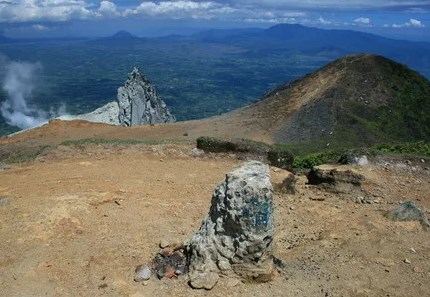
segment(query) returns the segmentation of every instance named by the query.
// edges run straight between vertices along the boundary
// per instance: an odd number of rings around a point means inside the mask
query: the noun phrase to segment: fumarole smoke
[[[0,108],[1,114],[9,125],[16,126],[22,129],[26,129],[38,126],[48,121],[49,113],[29,104],[35,84],[35,78],[42,67],[40,63],[16,62],[6,62],[3,60],[3,65],[5,72],[5,74],[2,86],[6,94],[6,100],[1,103]]]

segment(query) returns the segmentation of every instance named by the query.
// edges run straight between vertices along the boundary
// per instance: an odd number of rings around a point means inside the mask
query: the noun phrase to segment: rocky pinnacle
[[[214,190],[209,214],[205,218],[199,231],[188,241],[187,246],[189,258],[189,267],[190,285],[195,288],[211,289],[217,282],[220,275],[239,278],[247,280],[264,282],[270,280],[273,276],[273,267],[272,246],[274,229],[273,214],[273,190],[270,178],[268,166],[260,162],[250,161],[227,175],[224,181],[219,184]]]
[[[119,121],[121,125],[128,126],[134,126],[148,124],[176,122],[176,119],[170,112],[163,100],[158,96],[155,89],[146,77],[140,73],[139,68],[135,67],[129,76],[124,86],[119,88],[117,97],[119,106]]]

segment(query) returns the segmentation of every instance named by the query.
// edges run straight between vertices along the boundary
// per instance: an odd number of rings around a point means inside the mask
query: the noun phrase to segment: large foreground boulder
[[[204,220],[200,229],[187,243],[187,247],[189,258],[189,267],[190,285],[195,288],[211,289],[217,282],[220,275],[239,277],[244,279],[263,282],[272,279],[274,272],[273,257],[273,235],[274,231],[273,212],[273,189],[270,178],[268,165],[255,161],[250,161],[225,176],[225,180],[220,183],[214,190],[209,213]]]

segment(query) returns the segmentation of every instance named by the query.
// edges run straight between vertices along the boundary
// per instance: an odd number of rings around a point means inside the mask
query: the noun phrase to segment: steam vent
[[[164,123],[174,122],[176,121],[175,117],[171,114],[164,101],[158,96],[154,87],[145,76],[141,74],[139,68],[135,67],[129,76],[124,86],[119,88],[117,97],[119,106],[119,121],[121,125],[128,126],[133,126],[149,124]]]
[[[231,277],[237,277],[247,280],[262,282],[268,281],[272,278],[274,271],[272,256],[273,249],[272,244],[274,231],[273,212],[273,189],[270,178],[268,165],[255,161],[250,161],[226,175],[225,180],[218,185],[214,190],[209,213],[204,220],[200,229],[189,241],[187,245],[190,262],[189,270],[190,284],[193,288],[212,289],[218,281],[220,275]]]

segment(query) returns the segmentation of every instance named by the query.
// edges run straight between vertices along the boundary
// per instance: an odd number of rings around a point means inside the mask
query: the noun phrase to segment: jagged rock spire
[[[121,125],[130,126],[134,126],[148,124],[176,122],[176,119],[170,112],[163,100],[158,96],[155,89],[149,81],[140,71],[139,67],[134,67],[123,87],[119,88],[117,97],[120,111],[119,112],[119,120]]]

